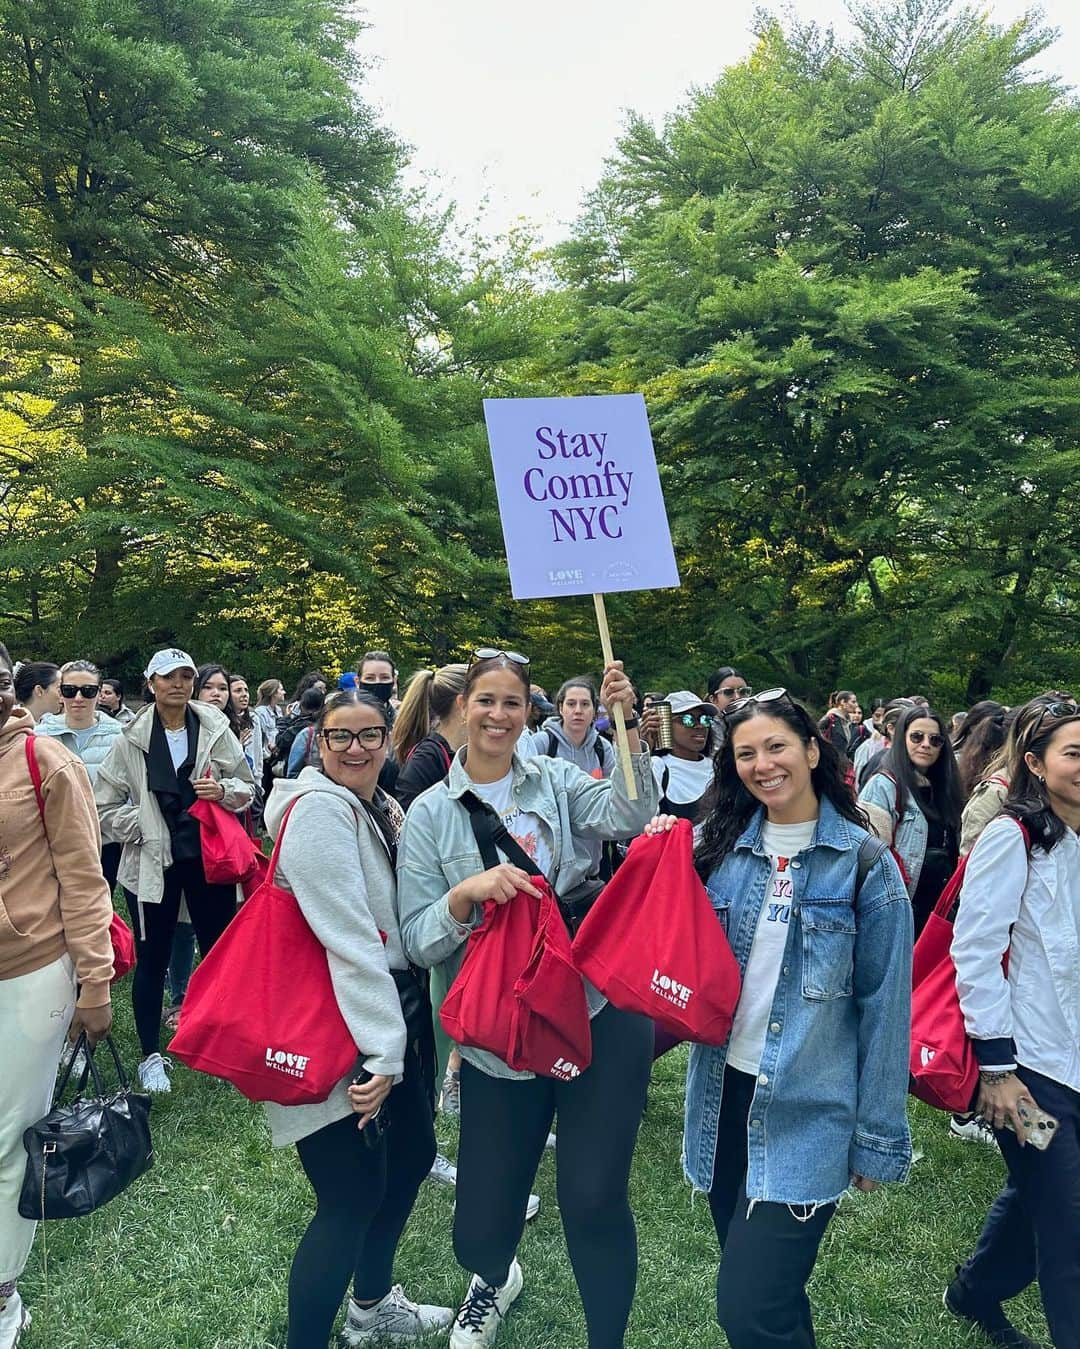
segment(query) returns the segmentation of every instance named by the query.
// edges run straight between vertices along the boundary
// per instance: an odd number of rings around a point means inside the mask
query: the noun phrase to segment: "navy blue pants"
[[[1029,1145],[1022,1148],[1011,1130],[995,1131],[1009,1172],[1008,1180],[990,1210],[974,1252],[959,1272],[960,1287],[973,1306],[993,1307],[1012,1298],[1037,1279],[1055,1349],[1080,1349],[1080,1093],[1022,1066],[1017,1071],[1041,1109],[1059,1120],[1059,1127],[1049,1147],[1043,1153]]]

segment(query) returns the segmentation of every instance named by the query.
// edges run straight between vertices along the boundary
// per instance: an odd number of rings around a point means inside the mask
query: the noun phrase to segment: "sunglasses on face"
[[[940,748],[945,742],[945,737],[939,733],[926,733],[916,730],[908,733],[908,738],[914,745],[921,745],[925,740],[931,747]]]
[[[745,685],[737,688],[721,688],[717,691],[720,696],[726,699],[737,698],[747,698],[752,692],[750,687]]]
[[[381,748],[386,742],[388,730],[384,725],[379,727],[365,727],[358,731],[352,731],[343,727],[332,727],[321,732],[321,737],[328,748],[336,752],[345,752],[352,748],[354,741],[359,742],[362,748],[371,751]]]
[[[73,699],[80,694],[87,700],[97,697],[100,691],[100,684],[79,685],[60,683],[60,695],[66,699]]]
[[[699,727],[709,729],[714,723],[714,718],[711,714],[703,713],[696,716],[690,713],[685,713],[678,716],[677,720],[683,726],[689,729]]]
[[[786,699],[790,704],[792,701],[785,688],[773,688],[765,690],[758,694],[745,696],[731,702],[720,714],[725,718],[751,704],[769,704]]]
[[[523,667],[528,667],[531,663],[530,658],[520,653],[512,651],[490,647],[482,647],[474,650],[470,664],[503,657],[512,662]]]

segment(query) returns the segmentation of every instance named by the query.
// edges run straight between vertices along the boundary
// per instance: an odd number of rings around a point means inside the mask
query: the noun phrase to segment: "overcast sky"
[[[564,235],[583,195],[596,182],[629,108],[659,121],[683,102],[689,87],[713,82],[723,67],[745,56],[752,41],[750,27],[757,0],[634,0],[548,0],[536,7],[499,0],[360,0],[370,26],[361,44],[373,61],[365,91],[388,125],[414,149],[407,181],[426,184],[459,203],[464,218],[490,234],[503,231],[522,217],[534,223],[549,243]],[[1080,4],[1075,0],[1046,0],[1042,7],[1048,21],[1060,30],[1059,40],[1038,64],[1073,85],[1080,84]],[[790,7],[800,16],[846,31],[846,7],[841,0],[794,0]],[[989,0],[985,7],[995,22],[1008,23],[1033,6],[1011,0]]]

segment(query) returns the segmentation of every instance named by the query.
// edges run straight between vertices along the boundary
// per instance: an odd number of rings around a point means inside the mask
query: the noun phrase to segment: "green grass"
[[[49,1274],[46,1288],[42,1228],[20,1287],[35,1316],[26,1349],[278,1349],[284,1344],[286,1276],[293,1251],[310,1214],[312,1202],[293,1149],[271,1151],[260,1110],[223,1084],[176,1066],[172,1094],[155,1102],[152,1120],[157,1161],[151,1172],[112,1204],[86,1220],[45,1224]],[[999,1157],[982,1145],[950,1141],[943,1116],[919,1107],[913,1113],[916,1145],[925,1152],[908,1185],[846,1199],[827,1232],[811,1287],[820,1349],[975,1349],[984,1342],[942,1311],[940,1295],[955,1263],[970,1249],[1004,1172]],[[717,1254],[707,1204],[701,1195],[692,1200],[679,1166],[684,1051],[676,1050],[659,1064],[637,1150],[632,1187],[641,1251],[637,1298],[626,1343],[629,1349],[725,1345],[712,1316]],[[584,1327],[554,1201],[554,1156],[548,1153],[536,1181],[544,1206],[520,1245],[526,1287],[500,1337],[499,1349],[574,1349],[585,1344]],[[425,1182],[398,1255],[397,1277],[414,1297],[455,1305],[466,1284],[451,1249],[452,1191]],[[1037,1294],[1031,1290],[1011,1306],[1015,1321],[1030,1334],[1047,1339]],[[118,998],[118,1039],[127,1063],[136,1062],[126,986]],[[439,1119],[439,1136],[453,1156],[453,1125]]]

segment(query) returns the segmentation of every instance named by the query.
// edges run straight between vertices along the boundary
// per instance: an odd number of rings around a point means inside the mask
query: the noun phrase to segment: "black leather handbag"
[[[150,1096],[132,1091],[111,1036],[106,1039],[116,1067],[120,1086],[108,1096],[84,1032],[58,1085],[50,1113],[24,1131],[23,1140],[28,1159],[18,1204],[19,1215],[31,1220],[71,1218],[90,1214],[117,1196],[152,1165],[153,1155],[149,1124]],[[81,1049],[87,1060],[75,1100],[68,1105],[58,1104],[62,1099]],[[94,1096],[83,1096],[88,1077],[92,1080]]]

